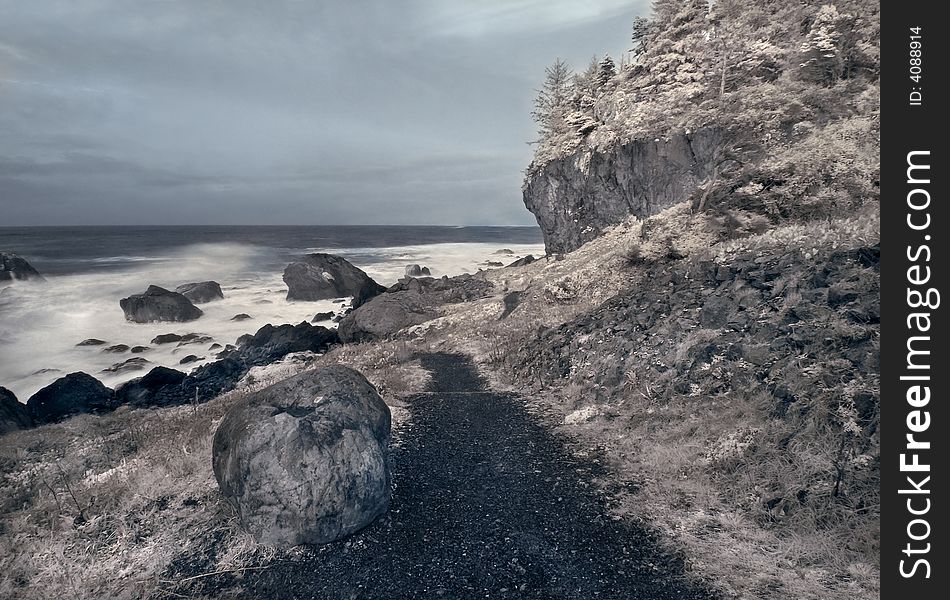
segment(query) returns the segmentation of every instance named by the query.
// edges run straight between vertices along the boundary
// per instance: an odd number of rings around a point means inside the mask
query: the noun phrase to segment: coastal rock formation
[[[287,300],[316,301],[350,296],[354,297],[354,307],[359,297],[361,303],[380,293],[385,289],[374,281],[364,272],[341,257],[322,253],[313,253],[305,256],[287,266],[283,275],[283,280],[288,286]]]
[[[178,334],[170,333],[168,334],[161,334],[152,339],[150,343],[158,345],[177,342],[181,341],[183,336]]]
[[[180,285],[176,288],[176,292],[183,295],[194,304],[198,304],[205,303],[225,298],[220,286],[216,281],[206,281],[202,282],[188,283]]]
[[[37,425],[58,422],[77,414],[110,412],[116,407],[113,391],[91,376],[82,372],[68,374],[35,393],[27,402],[27,408],[33,421]]]
[[[253,394],[226,414],[215,434],[212,451],[214,474],[223,495],[237,510],[241,524],[260,542],[286,548],[301,544],[325,544],[364,528],[389,508],[391,478],[387,457],[391,420],[390,411],[371,384],[360,373],[342,366],[329,366],[295,376]]]
[[[331,320],[335,315],[334,311],[324,312],[316,313],[310,322],[314,323]]]
[[[41,274],[28,262],[17,254],[0,252],[0,283],[13,281],[34,280],[45,281]]]
[[[98,339],[94,338],[90,338],[82,341],[76,344],[76,345],[80,347],[91,346],[98,346],[107,344],[108,342]]]
[[[0,387],[0,435],[10,432],[29,428],[33,426],[33,422],[25,405],[21,403],[12,392],[3,387]]]
[[[242,359],[252,366],[262,365],[277,361],[287,354],[304,351],[325,352],[329,346],[339,341],[336,332],[320,326],[313,326],[305,321],[295,326],[288,324],[277,326],[268,324],[261,328],[253,335],[245,335],[238,339],[238,344]]]
[[[182,384],[187,375],[182,372],[162,366],[158,366],[149,371],[145,376],[127,382],[118,387],[115,392],[117,404],[122,405],[127,404],[137,408],[180,404],[182,398],[187,396],[187,392]]]
[[[341,341],[348,343],[371,341],[386,338],[405,328],[431,320],[439,315],[438,307],[443,304],[463,302],[486,297],[492,292],[493,284],[477,276],[466,274],[451,278],[445,277],[440,279],[426,278],[406,278],[391,286],[387,291],[349,313],[340,321],[338,330]]]
[[[587,149],[545,163],[529,172],[523,186],[523,200],[528,210],[534,214],[541,228],[548,254],[568,252],[595,238],[607,227],[619,223],[630,216],[647,217],[689,197],[710,175],[721,140],[720,131],[706,128],[690,134],[679,133],[660,138],[630,141],[604,152]]]
[[[426,277],[431,276],[431,270],[427,267],[423,267],[417,264],[412,264],[405,267],[405,275],[408,277],[420,277],[424,276]]]
[[[236,315],[229,320],[234,321],[240,321],[249,320],[253,318],[249,315],[245,313],[241,313]]]
[[[125,314],[127,320],[138,323],[144,323],[156,321],[170,321],[179,322],[195,320],[203,314],[193,303],[180,293],[170,291],[154,285],[150,285],[145,293],[133,295],[120,301],[120,305]]]
[[[181,359],[179,362],[180,365],[185,365],[203,360],[205,359],[192,354],[193,355],[188,355]]]

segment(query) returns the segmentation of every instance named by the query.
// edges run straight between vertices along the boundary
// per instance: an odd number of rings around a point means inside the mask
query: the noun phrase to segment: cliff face
[[[682,133],[655,139],[630,141],[604,151],[585,148],[567,156],[550,161],[529,172],[523,186],[523,199],[528,210],[534,214],[541,228],[548,253],[568,252],[597,237],[604,228],[618,223],[630,216],[647,217],[685,199],[708,177],[721,136],[716,129],[701,129],[691,134]]]

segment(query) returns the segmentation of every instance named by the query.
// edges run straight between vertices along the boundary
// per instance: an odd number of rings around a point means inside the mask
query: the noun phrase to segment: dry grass
[[[427,380],[409,354],[392,345],[365,352],[352,364],[357,353],[338,351],[325,357],[295,355],[280,363],[253,370],[233,391],[202,405],[150,410],[121,410],[103,417],[84,415],[59,424],[8,434],[0,442],[0,598],[36,598],[63,597],[80,599],[165,597],[184,578],[213,571],[235,571],[267,561],[273,549],[258,545],[239,529],[230,507],[221,498],[211,470],[211,443],[216,426],[229,408],[251,392],[325,362],[350,364],[364,371],[393,409],[395,436],[407,414],[398,396],[421,388]]]

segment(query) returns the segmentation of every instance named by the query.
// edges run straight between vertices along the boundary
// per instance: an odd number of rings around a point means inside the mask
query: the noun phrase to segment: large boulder
[[[0,283],[18,280],[45,280],[35,268],[23,258],[16,254],[0,252]]]
[[[530,254],[522,258],[518,259],[506,266],[510,268],[513,267],[519,267],[528,265],[536,261],[536,258]]]
[[[105,386],[98,380],[82,371],[65,375],[34,394],[27,402],[27,409],[35,425],[58,422],[75,415],[86,413],[103,413],[110,412],[117,406],[113,391]]]
[[[423,323],[439,316],[442,304],[463,302],[487,297],[493,290],[494,285],[481,277],[466,274],[451,278],[405,278],[390,287],[387,291],[349,313],[339,322],[338,331],[341,341],[348,343],[371,341],[388,338],[405,328]]]
[[[391,420],[390,411],[371,384],[359,373],[343,366],[328,366],[295,376],[250,395],[226,414],[215,433],[212,450],[213,470],[223,496],[236,508],[242,526],[260,542],[282,547],[333,542],[366,526],[388,509],[391,491],[391,477],[387,457]]]
[[[363,302],[385,290],[363,271],[341,257],[322,253],[313,253],[305,256],[287,266],[283,275],[283,280],[288,286],[287,300],[317,301],[342,297],[359,297]]]
[[[220,286],[216,281],[206,281],[202,282],[188,283],[180,285],[176,288],[176,292],[183,295],[190,301],[195,304],[205,303],[225,298]]]
[[[184,403],[189,397],[189,389],[183,383],[187,376],[185,373],[162,366],[158,366],[149,371],[145,376],[131,380],[119,386],[115,392],[117,404],[128,404],[135,407],[169,406]]]
[[[253,335],[244,335],[237,339],[241,357],[249,366],[264,365],[279,360],[289,353],[308,351],[319,353],[325,352],[332,344],[338,343],[339,339],[336,332],[321,326],[314,326],[306,322],[296,325],[284,324],[279,326],[267,325],[263,326]]]
[[[346,315],[339,323],[337,330],[341,341],[345,343],[355,343],[379,340],[389,338],[402,329],[423,323],[437,317],[438,313],[422,294],[406,291],[404,292],[383,294]]]
[[[25,405],[21,403],[12,392],[3,387],[0,387],[0,435],[10,432],[29,428],[33,426],[33,422]]]
[[[202,311],[183,295],[151,284],[144,293],[133,295],[120,301],[120,305],[125,314],[126,319],[138,323],[144,323],[158,321],[168,321],[181,322],[194,320],[203,315]]]

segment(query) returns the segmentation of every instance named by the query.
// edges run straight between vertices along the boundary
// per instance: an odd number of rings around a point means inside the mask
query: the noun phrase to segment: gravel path
[[[246,572],[240,578],[206,583],[230,596],[262,598],[374,599],[445,598],[707,599],[716,596],[683,580],[681,562],[659,549],[653,537],[641,529],[610,518],[603,506],[603,499],[587,481],[599,471],[596,463],[586,463],[570,456],[561,443],[527,413],[516,396],[488,391],[469,359],[458,355],[433,354],[422,356],[423,365],[434,374],[430,392],[408,398],[412,425],[393,454],[395,487],[391,511],[374,524],[346,540],[305,551],[266,569]]]

